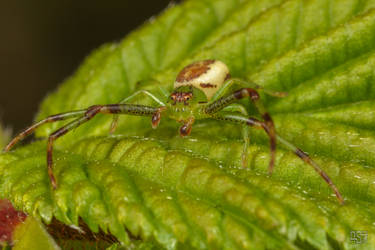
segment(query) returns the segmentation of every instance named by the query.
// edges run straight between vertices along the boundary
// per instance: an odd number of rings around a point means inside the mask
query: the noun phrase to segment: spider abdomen
[[[183,86],[192,86],[199,89],[204,92],[208,100],[210,100],[217,90],[221,88],[226,80],[230,78],[229,70],[227,66],[223,62],[216,60],[205,60],[201,61],[198,61],[191,64],[182,69],[178,75],[174,84],[174,89]]]

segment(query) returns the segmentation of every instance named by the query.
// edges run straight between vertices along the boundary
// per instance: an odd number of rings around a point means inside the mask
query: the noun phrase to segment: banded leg
[[[321,169],[319,165],[315,162],[303,151],[281,137],[277,135],[277,139],[284,145],[292,151],[305,162],[313,167],[315,171],[319,173],[321,177],[325,180],[335,193],[336,197],[337,197],[341,204],[344,204],[344,200],[340,193],[327,174]]]
[[[49,177],[53,188],[56,189],[57,185],[52,169],[53,163],[53,154],[52,156],[53,148],[53,144],[56,139],[77,127],[93,118],[93,117],[99,113],[108,114],[128,114],[140,116],[153,116],[156,111],[157,113],[158,108],[151,107],[142,105],[120,104],[112,104],[108,105],[97,105],[89,107],[86,111],[83,116],[69,123],[56,131],[50,135],[48,139],[47,150],[47,164]]]
[[[335,194],[340,203],[340,204],[344,204],[344,200],[341,194],[337,188],[327,174],[322,170],[320,166],[315,162],[304,152],[300,149],[281,137],[276,134],[277,139],[281,143],[296,154],[300,158],[306,163],[314,168],[314,169],[324,180],[328,184]],[[210,117],[214,118],[214,119],[226,121],[238,124],[245,124],[252,127],[265,129],[266,132],[269,130],[267,123],[259,121],[255,118],[250,118],[237,115],[230,114],[224,115],[215,114]]]
[[[56,180],[53,174],[53,144],[56,139],[72,130],[77,127],[93,118],[96,114],[100,113],[111,114],[128,114],[140,116],[152,116],[160,109],[156,108],[142,105],[118,104],[111,104],[109,105],[100,105],[92,106],[85,110],[82,110],[64,113],[51,116],[31,126],[22,132],[11,141],[5,149],[7,152],[15,144],[22,139],[35,130],[35,129],[48,122],[52,122],[66,119],[74,117],[80,117],[76,119],[57,130],[49,136],[47,146],[47,162],[48,174],[53,188],[56,189],[57,185]]]
[[[276,97],[284,97],[288,94],[285,92],[281,92],[273,91],[265,89],[261,86],[256,84],[256,83],[250,81],[246,81],[242,79],[238,78],[230,78],[230,79],[226,81],[222,87],[218,90],[212,98],[210,103],[214,102],[215,101],[227,93],[233,86],[238,85],[239,88],[251,88],[262,91],[267,94]]]
[[[14,138],[8,144],[4,149],[5,152],[7,152],[16,144],[32,133],[36,129],[46,123],[49,123],[63,120],[71,118],[78,117],[82,115],[87,111],[85,110],[76,110],[78,111],[74,111],[52,115],[38,122],[27,128],[20,133]]]
[[[267,132],[270,138],[270,141],[271,157],[268,170],[271,175],[273,170],[275,160],[276,144],[276,133],[273,121],[271,117],[268,113],[260,100],[260,96],[256,90],[251,88],[242,88],[209,104],[204,108],[204,112],[209,115],[211,115],[221,110],[225,107],[229,105],[242,98],[249,97],[252,102],[264,120],[267,126]]]
[[[139,90],[141,91],[137,91],[131,95],[124,99],[119,102],[119,104],[129,103],[130,102],[135,98],[141,95],[142,94],[146,96],[144,97],[148,97],[150,98],[154,101],[160,106],[165,106],[165,103],[163,102],[154,95],[148,91],[144,90]],[[118,115],[114,113],[110,129],[110,134],[114,133],[118,123]]]

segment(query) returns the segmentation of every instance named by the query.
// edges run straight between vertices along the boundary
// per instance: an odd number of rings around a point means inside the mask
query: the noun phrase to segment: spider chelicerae
[[[84,109],[52,115],[38,122],[27,128],[19,134],[6,146],[5,151],[9,151],[13,146],[43,124],[67,119],[76,118],[74,120],[49,135],[47,146],[47,163],[48,173],[52,187],[56,190],[57,184],[53,171],[53,144],[56,139],[91,119],[97,114],[101,113],[114,115],[111,129],[112,133],[117,125],[118,114],[122,114],[151,117],[152,128],[156,128],[160,122],[162,116],[171,118],[182,124],[179,130],[180,135],[184,137],[190,134],[194,121],[208,118],[243,125],[243,132],[244,146],[242,156],[242,166],[246,166],[247,148],[249,143],[248,130],[251,127],[262,129],[267,133],[270,141],[270,151],[271,157],[268,170],[271,175],[274,166],[276,153],[276,142],[278,141],[291,150],[299,157],[316,171],[332,189],[340,203],[344,203],[343,197],[326,173],[303,151],[276,134],[273,120],[261,102],[258,89],[271,96],[282,97],[287,93],[269,91],[254,83],[236,78],[231,78],[228,67],[223,62],[216,60],[205,60],[192,63],[181,70],[177,76],[172,93],[164,93],[167,98],[164,102],[148,91],[142,90],[136,92],[117,104],[95,105]],[[261,116],[262,120],[250,116],[244,106],[235,102],[248,97]],[[129,103],[139,95],[144,95],[159,104],[157,107],[134,104]],[[238,90],[231,91],[237,84]]]

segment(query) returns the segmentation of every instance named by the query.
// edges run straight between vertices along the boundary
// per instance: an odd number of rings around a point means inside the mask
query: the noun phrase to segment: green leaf
[[[37,250],[37,249],[44,250],[57,250],[61,249],[59,248],[51,237],[46,231],[42,223],[38,220],[30,216],[29,216],[24,223],[18,225],[14,233],[13,239],[15,243],[12,249],[17,250],[29,249],[32,250],[32,249]]]
[[[56,113],[87,107],[94,104],[116,103],[139,88],[157,92],[159,85],[172,90],[173,80],[180,69],[195,60],[208,59],[219,59],[227,64],[233,76],[252,80],[269,89],[289,92],[286,98],[262,97],[275,122],[279,134],[308,153],[328,174],[347,200],[345,206],[339,204],[328,186],[318,174],[291,152],[279,146],[273,177],[267,175],[269,156],[268,139],[262,131],[251,131],[251,145],[248,150],[249,168],[241,168],[241,154],[242,150],[241,129],[233,125],[212,121],[196,123],[190,138],[179,138],[177,122],[162,119],[159,129],[151,130],[149,119],[126,116],[121,118],[115,137],[108,134],[111,116],[101,115],[58,140],[54,152],[54,171],[60,187],[55,191],[51,191],[46,169],[46,140],[36,142],[0,156],[0,196],[10,199],[18,208],[43,219],[47,224],[54,217],[68,225],[77,225],[80,217],[94,233],[100,229],[113,235],[123,244],[132,244],[142,249],[205,249],[304,249],[308,248],[327,249],[375,248],[374,204],[375,198],[375,75],[375,1],[338,0],[290,1],[274,0],[255,1],[225,0],[188,0],[179,5],[173,5],[158,17],[149,21],[118,44],[104,45],[88,57],[76,73],[43,101],[37,119]],[[36,136],[45,137],[64,124],[60,122],[40,127]],[[367,231],[367,242],[357,245],[352,237],[358,231]]]

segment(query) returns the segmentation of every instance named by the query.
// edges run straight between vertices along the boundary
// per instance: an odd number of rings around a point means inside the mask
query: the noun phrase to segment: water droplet
[[[69,226],[69,227],[74,229],[81,233],[82,234],[86,233],[78,226],[72,224],[70,225]]]

